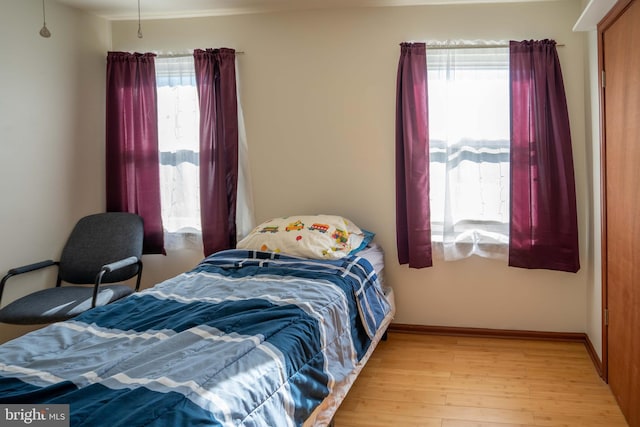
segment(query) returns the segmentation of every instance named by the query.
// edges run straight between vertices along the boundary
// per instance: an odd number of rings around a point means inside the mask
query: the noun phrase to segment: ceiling
[[[141,19],[156,19],[255,13],[285,10],[317,9],[326,8],[386,6],[403,6],[433,4],[495,3],[520,1],[524,0],[140,0]],[[137,0],[54,0],[59,3],[67,5],[110,20],[121,20],[138,19],[138,5]]]

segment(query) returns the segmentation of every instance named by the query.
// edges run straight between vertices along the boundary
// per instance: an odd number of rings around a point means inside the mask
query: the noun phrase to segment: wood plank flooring
[[[583,344],[562,342],[407,334],[394,332],[389,334],[388,340],[379,344],[334,418],[335,427],[417,426],[431,427],[628,427],[608,386],[599,377]]]

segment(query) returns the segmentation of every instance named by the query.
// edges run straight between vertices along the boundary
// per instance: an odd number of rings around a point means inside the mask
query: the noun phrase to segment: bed
[[[354,242],[355,231],[350,239],[331,237],[333,248],[321,254],[321,258],[285,254],[278,250],[253,249],[255,242],[211,255],[189,271],[107,306],[96,308],[69,321],[54,324],[0,345],[0,403],[39,404],[69,404],[71,425],[100,426],[216,426],[239,425],[262,426],[327,426],[394,316],[393,293],[382,284],[383,250],[367,237]],[[307,232],[325,238],[330,231],[310,228],[310,224],[324,224],[314,217],[302,228],[279,231],[292,240]],[[254,238],[273,239],[277,233],[263,225],[255,229]]]

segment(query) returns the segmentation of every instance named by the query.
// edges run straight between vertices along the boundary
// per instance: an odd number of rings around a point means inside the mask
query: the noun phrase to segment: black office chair
[[[143,223],[142,218],[135,214],[115,212],[87,215],[76,224],[62,252],[59,262],[48,260],[16,268],[10,269],[0,282],[0,303],[5,285],[10,277],[52,266],[58,266],[57,282],[55,287],[38,291],[20,298],[0,309],[0,322],[15,324],[42,324],[69,319],[91,308],[108,304],[134,292],[131,286],[125,284],[103,285],[127,280],[137,275],[135,291],[139,291],[142,269]],[[86,286],[76,286],[62,285],[63,282]]]

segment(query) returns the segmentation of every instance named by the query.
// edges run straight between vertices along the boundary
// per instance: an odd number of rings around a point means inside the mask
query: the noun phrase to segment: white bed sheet
[[[381,246],[374,242],[372,242],[364,249],[355,254],[368,260],[372,265],[377,274],[379,275],[383,272],[384,266],[384,252]]]

